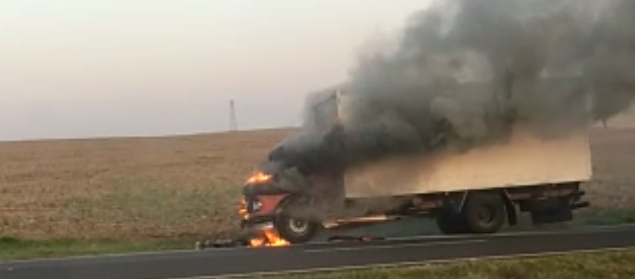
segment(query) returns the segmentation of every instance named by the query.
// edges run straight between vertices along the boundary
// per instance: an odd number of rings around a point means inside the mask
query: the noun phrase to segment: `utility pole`
[[[233,132],[237,131],[237,121],[235,111],[235,106],[234,101],[232,98],[230,101],[230,110],[229,125],[229,129],[232,133]]]

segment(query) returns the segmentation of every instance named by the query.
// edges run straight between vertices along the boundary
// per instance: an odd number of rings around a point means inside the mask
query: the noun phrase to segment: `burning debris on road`
[[[274,229],[270,228],[271,229],[266,229],[262,231],[262,235],[256,237],[250,238],[249,244],[251,247],[272,246],[286,246],[291,244],[279,236]]]

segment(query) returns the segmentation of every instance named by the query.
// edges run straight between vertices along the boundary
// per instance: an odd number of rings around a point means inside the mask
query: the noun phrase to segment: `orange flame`
[[[254,174],[247,180],[247,184],[254,184],[268,181],[269,180],[272,178],[272,175],[266,174],[262,172],[259,172]]]
[[[246,200],[245,199],[241,199],[240,203],[240,207],[238,211],[238,213],[242,216],[243,220],[248,220],[249,216],[247,206]]]
[[[249,246],[254,247],[277,246],[286,246],[291,244],[279,236],[275,229],[265,229],[261,231],[261,236],[253,238],[249,240]],[[247,207],[247,203],[245,199],[241,199],[239,208],[238,212],[244,220],[248,220],[249,216]]]
[[[249,245],[252,247],[277,246],[286,246],[291,244],[280,237],[278,233],[273,229],[266,229],[261,231],[262,236],[253,238],[249,240]],[[244,220],[248,220],[249,216],[247,208],[247,204],[245,199],[241,199],[240,204],[239,213]]]
[[[251,247],[262,247],[266,246],[270,247],[275,246],[286,246],[291,244],[279,236],[275,230],[271,229],[267,229],[262,231],[262,237],[257,237],[250,239],[249,243]]]

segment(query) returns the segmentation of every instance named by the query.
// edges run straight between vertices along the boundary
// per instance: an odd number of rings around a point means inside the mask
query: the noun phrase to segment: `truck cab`
[[[295,150],[288,150],[284,144],[275,147],[267,156],[267,161],[262,169],[251,176],[246,182],[243,188],[243,199],[241,203],[242,227],[250,232],[269,230],[274,231],[289,243],[302,243],[311,240],[321,225],[322,212],[330,211],[331,205],[343,200],[343,193],[339,189],[339,182],[329,181],[331,176],[324,173],[315,173],[302,167],[309,164],[299,163],[300,166],[293,175],[297,176],[297,183],[284,183],[281,175],[287,175],[276,171],[290,166],[281,166],[280,158],[285,157],[291,158],[297,156],[289,154]],[[313,122],[305,125],[312,125],[316,131],[323,131],[325,136],[331,132],[339,118],[338,111],[342,91],[338,90],[332,90],[318,93],[321,97],[313,105],[312,115],[305,120]]]

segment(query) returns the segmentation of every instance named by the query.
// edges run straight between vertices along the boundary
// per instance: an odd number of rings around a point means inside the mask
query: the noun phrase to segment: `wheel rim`
[[[304,234],[308,231],[309,225],[307,221],[291,218],[288,223],[288,228],[289,226],[290,231],[296,234]]]
[[[493,223],[496,217],[496,213],[494,209],[490,207],[484,206],[477,210],[477,220],[483,225],[489,225]]]

